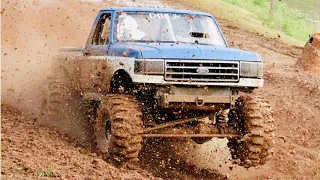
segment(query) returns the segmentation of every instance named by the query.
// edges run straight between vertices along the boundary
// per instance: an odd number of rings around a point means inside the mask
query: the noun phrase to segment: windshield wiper
[[[146,43],[176,43],[173,41],[164,41],[150,40],[128,40],[126,41],[120,41],[123,42],[131,42]]]
[[[181,43],[188,44],[195,44],[204,45],[208,45],[215,46],[213,44],[205,43],[199,43],[199,41],[197,40],[194,42],[186,42],[178,41],[174,42],[177,44]]]

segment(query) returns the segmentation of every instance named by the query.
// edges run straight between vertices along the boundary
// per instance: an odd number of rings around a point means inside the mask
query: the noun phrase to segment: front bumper
[[[161,107],[166,108],[183,108],[197,110],[215,110],[221,106],[228,105],[235,105],[236,95],[233,95],[233,91],[227,88],[208,88],[186,87],[176,87],[172,86],[170,87],[162,87],[157,89],[156,98],[158,99],[158,103]]]
[[[251,78],[240,78],[238,82],[196,82],[188,81],[190,82],[172,81],[166,81],[164,80],[164,76],[154,75],[141,75],[133,74],[132,79],[133,83],[151,84],[162,85],[186,85],[205,86],[222,86],[229,87],[250,88],[254,88],[263,87],[264,81],[263,79]]]

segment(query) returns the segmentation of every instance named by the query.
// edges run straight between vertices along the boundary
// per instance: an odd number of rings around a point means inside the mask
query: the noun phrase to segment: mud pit
[[[230,156],[226,149],[226,141],[222,140],[207,143],[201,146],[187,147],[191,151],[182,158],[178,155],[173,156],[156,144],[149,144],[150,149],[145,149],[142,159],[144,170],[129,171],[119,170],[101,160],[89,149],[77,147],[69,140],[53,131],[37,125],[32,119],[38,110],[40,88],[50,67],[50,59],[60,46],[82,46],[85,42],[94,18],[98,10],[104,7],[110,6],[110,1],[103,4],[67,1],[35,1],[4,2],[2,12],[3,21],[2,28],[2,100],[18,109],[22,114],[7,105],[2,106],[2,178],[7,179],[34,178],[42,169],[51,168],[55,171],[56,178],[69,179],[97,179],[101,178],[114,179],[152,179],[156,176],[166,179],[219,179],[223,178],[240,179],[319,179],[320,141],[320,99],[320,77],[303,71],[296,66],[296,62],[301,53],[301,48],[293,47],[282,43],[275,39],[269,39],[259,34],[254,34],[238,28],[226,21],[219,21],[231,46],[258,52],[265,58],[265,87],[255,92],[265,96],[269,99],[273,106],[278,132],[277,144],[274,158],[264,166],[247,170],[233,165],[229,160]]]

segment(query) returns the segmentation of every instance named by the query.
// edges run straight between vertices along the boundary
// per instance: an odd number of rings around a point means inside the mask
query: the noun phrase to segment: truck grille
[[[228,61],[198,60],[187,61],[183,60],[165,60],[165,80],[170,81],[188,81],[195,82],[199,81],[204,82],[239,82],[239,62],[235,61]]]

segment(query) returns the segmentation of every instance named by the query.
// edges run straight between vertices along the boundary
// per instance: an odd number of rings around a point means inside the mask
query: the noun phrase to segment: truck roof
[[[145,8],[127,7],[116,7],[114,8],[107,8],[100,10],[103,11],[117,11],[134,12],[152,12],[167,13],[171,13],[188,14],[201,15],[212,16],[209,14],[204,12],[189,10],[178,9],[162,8]]]

